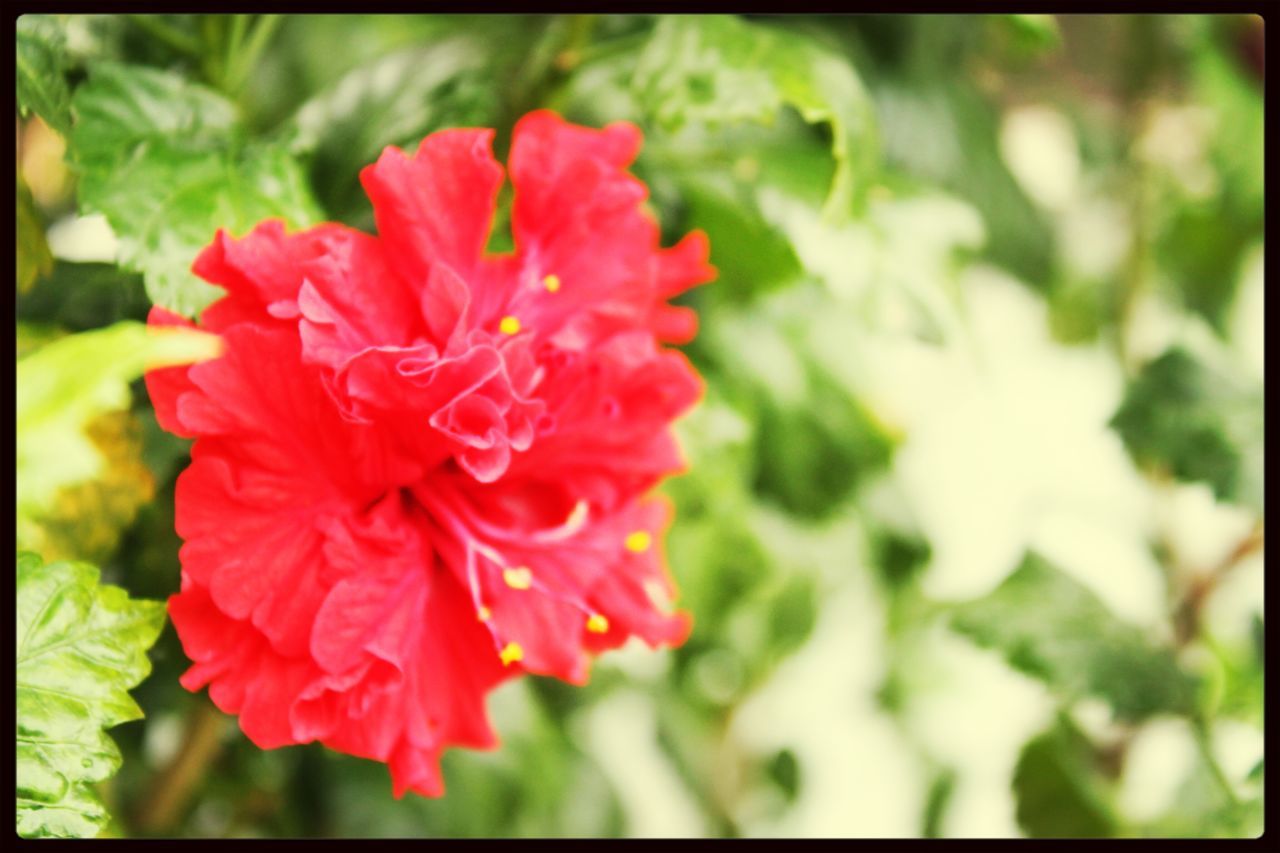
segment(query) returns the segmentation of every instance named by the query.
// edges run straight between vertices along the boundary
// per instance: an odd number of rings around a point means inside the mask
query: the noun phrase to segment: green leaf
[[[742,312],[719,311],[718,325],[708,327],[703,344],[715,362],[711,369],[722,374],[721,382],[752,400],[754,459],[745,463],[751,490],[792,514],[820,520],[840,510],[843,502],[888,465],[896,443],[874,417],[815,353],[813,311],[837,311],[815,285],[795,285]],[[742,341],[753,342],[744,350]]]
[[[800,275],[800,267],[787,238],[758,215],[754,198],[708,176],[682,181],[683,197],[689,209],[689,220],[707,234],[711,247],[711,261],[718,271],[717,296],[721,299],[744,299],[756,293],[782,286],[795,280]]]
[[[17,559],[17,830],[22,837],[89,837],[98,834],[110,817],[91,785],[112,775],[120,767],[120,751],[102,730],[144,716],[128,692],[151,672],[146,650],[154,643],[164,624],[164,603],[130,599],[123,589],[99,584],[99,569],[86,563],[61,562],[43,566],[36,554],[20,553]]]
[[[993,16],[993,22],[1007,33],[1017,50],[1021,53],[1032,56],[1047,53],[1062,47],[1062,35],[1056,19],[1050,14],[1023,14],[1002,14]]]
[[[343,213],[365,203],[358,178],[360,168],[375,161],[386,145],[415,146],[427,133],[452,126],[492,126],[501,104],[499,88],[494,85],[495,66],[501,65],[501,53],[469,36],[457,36],[425,46],[399,51],[355,69],[302,105],[284,130],[292,153],[310,158],[311,173],[326,177],[318,186],[326,208]]]
[[[146,321],[150,306],[141,276],[124,271],[112,263],[83,263],[55,260],[50,274],[36,282],[30,290],[22,294],[18,302],[18,319],[24,322],[55,325],[72,332],[95,329],[120,320]]]
[[[942,823],[953,798],[957,779],[956,772],[950,768],[941,768],[935,772],[927,791],[922,817],[921,835],[926,838],[942,838]]]
[[[17,286],[19,293],[26,293],[39,278],[49,275],[53,271],[54,260],[47,242],[42,217],[25,182],[20,173],[17,182]]]
[[[49,126],[65,137],[70,129],[70,108],[71,96],[65,75],[68,64],[64,32],[53,15],[27,14],[18,18],[16,29],[16,72],[17,96],[20,113],[24,117],[33,112],[40,116]]]
[[[110,63],[91,65],[89,81],[77,89],[73,103],[76,119],[70,143],[71,158],[80,172],[79,197],[83,212],[102,212],[120,240],[118,254],[121,264],[144,274],[148,294],[155,303],[191,316],[218,297],[220,291],[191,274],[190,266],[219,228],[240,236],[264,219],[281,217],[292,227],[304,226],[321,218],[298,164],[282,146],[244,143],[234,106],[217,93],[171,73]]]
[[[784,104],[795,108],[808,123],[829,126],[832,152],[836,167],[823,212],[834,221],[845,218],[866,186],[877,161],[877,144],[872,105],[851,65],[803,36],[767,26],[751,24],[733,16],[680,16],[663,17],[637,62],[631,86],[640,105],[657,125],[673,132],[689,124],[715,127],[746,121],[773,123]]]
[[[1083,734],[1065,717],[1060,717],[1050,729],[1034,737],[1023,747],[1014,771],[1013,784],[1018,824],[1033,838],[1074,838],[1107,837],[1115,834],[1117,821],[1111,802],[1111,788],[1101,772],[1099,755]]]
[[[148,369],[193,362],[218,355],[222,343],[214,336],[189,329],[151,329],[137,322],[123,321],[107,328],[63,337],[20,359],[17,364],[17,458],[19,542],[29,537],[31,521],[50,506],[56,493],[62,487],[94,477],[101,471],[104,458],[83,430],[90,419],[104,412],[127,407],[129,400],[129,382]]]
[[[696,140],[684,135],[670,137],[653,133],[637,162],[637,175],[652,187],[654,204],[674,211],[663,218],[671,240],[695,227],[707,233],[711,247],[711,262],[719,272],[715,287],[696,292],[700,309],[728,301],[743,303],[798,282],[805,272],[798,254],[799,238],[768,215],[771,197],[784,194],[802,204],[816,222],[821,222],[819,209],[830,188],[834,167],[825,147],[797,115],[783,113],[771,128],[753,124],[737,125]]]
[[[1153,642],[1140,629],[1116,618],[1093,593],[1037,555],[1029,553],[1019,568],[986,597],[955,606],[951,626],[980,646],[998,651],[1013,668],[1044,681],[1067,702],[1089,695],[1109,701],[1118,719],[1136,721],[1158,712],[1188,713],[1194,709],[1195,681],[1177,665],[1172,650]]]
[[[1207,482],[1219,499],[1241,503],[1262,512],[1264,504],[1264,392],[1260,383],[1248,381],[1177,346],[1146,365],[1130,385],[1111,423],[1138,464],[1163,468],[1182,480]]]

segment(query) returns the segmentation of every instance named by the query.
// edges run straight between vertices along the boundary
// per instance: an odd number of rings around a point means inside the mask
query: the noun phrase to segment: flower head
[[[336,750],[388,762],[396,792],[440,795],[439,754],[446,746],[492,747],[496,742],[483,706],[487,691],[516,673],[531,672],[584,683],[590,656],[637,636],[652,645],[682,643],[689,627],[687,616],[668,610],[673,593],[660,547],[670,508],[648,492],[683,464],[669,424],[701,395],[700,380],[683,355],[660,344],[691,339],[697,318],[668,299],[713,277],[705,236],[693,232],[673,248],[660,249],[658,227],[642,208],[647,188],[626,171],[641,144],[638,130],[623,122],[598,130],[574,126],[543,110],[523,117],[514,130],[509,166],[513,185],[512,254],[485,252],[504,171],[492,157],[490,129],[447,130],[427,136],[413,156],[391,147],[360,175],[374,207],[378,237],[331,223],[294,233],[269,220],[238,241],[221,232],[194,264],[195,273],[227,290],[200,318],[200,327],[222,336],[226,355],[198,365],[150,372],[146,381],[162,427],[196,440],[176,494],[183,585],[168,607],[192,666],[181,680],[192,691],[208,684],[211,698],[262,748],[319,740]],[[152,324],[187,324],[156,307]]]

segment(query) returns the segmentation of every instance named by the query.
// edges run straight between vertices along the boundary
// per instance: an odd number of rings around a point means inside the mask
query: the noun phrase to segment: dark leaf
[[[1047,731],[1035,737],[1024,746],[1014,771],[1013,785],[1018,823],[1032,838],[1093,838],[1113,835],[1117,827],[1117,821],[1111,805],[1109,785],[1100,771],[1096,752],[1084,735],[1063,716]]]
[[[68,65],[64,32],[54,16],[41,14],[25,14],[18,18],[16,29],[16,75],[18,104],[22,116],[35,112],[53,129],[64,136],[69,132],[71,124],[70,109],[71,93],[65,75]]]
[[[1177,665],[1172,650],[1156,644],[1137,628],[1116,618],[1093,593],[1037,555],[1029,554],[1019,568],[986,597],[956,606],[951,625],[980,646],[998,651],[1012,667],[1045,682],[1067,702],[1089,695],[1108,701],[1119,719],[1136,721],[1158,712],[1187,713],[1193,709],[1196,682]]]
[[[1264,397],[1262,385],[1246,381],[1180,347],[1171,349],[1147,365],[1133,381],[1111,423],[1139,464],[1164,468],[1181,480],[1208,482],[1218,499],[1240,503],[1262,512],[1264,499]]]

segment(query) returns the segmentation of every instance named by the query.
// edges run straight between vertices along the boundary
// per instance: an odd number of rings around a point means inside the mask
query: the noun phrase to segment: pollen
[[[518,318],[511,315],[502,318],[498,327],[502,333],[508,335],[515,335],[521,330],[521,324]]]
[[[477,618],[481,621],[488,621],[492,615],[490,608],[486,606],[481,606],[477,612]]]
[[[529,568],[521,566],[514,568],[506,568],[503,572],[503,580],[509,587],[519,590],[526,590],[530,588],[532,581],[532,574]]]
[[[560,288],[561,284],[559,277],[554,274],[549,274],[543,278],[543,283],[547,291],[553,293],[557,292]]]
[[[511,663],[521,661],[524,653],[522,647],[517,642],[508,642],[500,652],[500,658],[504,666],[509,666]]]
[[[586,626],[588,631],[594,633],[601,634],[606,633],[609,629],[609,621],[603,614],[594,614],[589,617]]]
[[[651,547],[652,541],[652,536],[647,530],[638,530],[628,535],[625,540],[624,544],[626,549],[634,553],[642,553],[646,551]]]

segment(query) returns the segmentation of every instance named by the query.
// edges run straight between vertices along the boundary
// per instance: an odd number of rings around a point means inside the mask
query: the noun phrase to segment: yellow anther
[[[532,575],[531,570],[526,567],[504,568],[503,577],[504,581],[509,587],[519,590],[525,590],[530,588],[532,581]]]
[[[477,616],[480,621],[488,621],[492,615],[491,609],[486,606],[481,606],[477,612]]]
[[[636,553],[641,553],[647,551],[650,547],[652,543],[652,536],[647,530],[639,530],[629,534],[626,538],[624,543],[627,550]]]
[[[501,319],[499,326],[501,332],[508,335],[515,335],[521,330],[521,324],[518,318],[509,314]]]
[[[517,662],[523,659],[523,649],[518,643],[512,642],[508,642],[503,648],[500,653],[501,660],[504,666],[509,666],[512,662]]]
[[[589,617],[586,627],[589,632],[601,634],[606,633],[609,629],[609,623],[607,618],[601,614],[594,614]]]
[[[553,293],[557,292],[560,288],[561,284],[559,277],[554,274],[549,274],[543,278],[543,283],[547,291]]]

